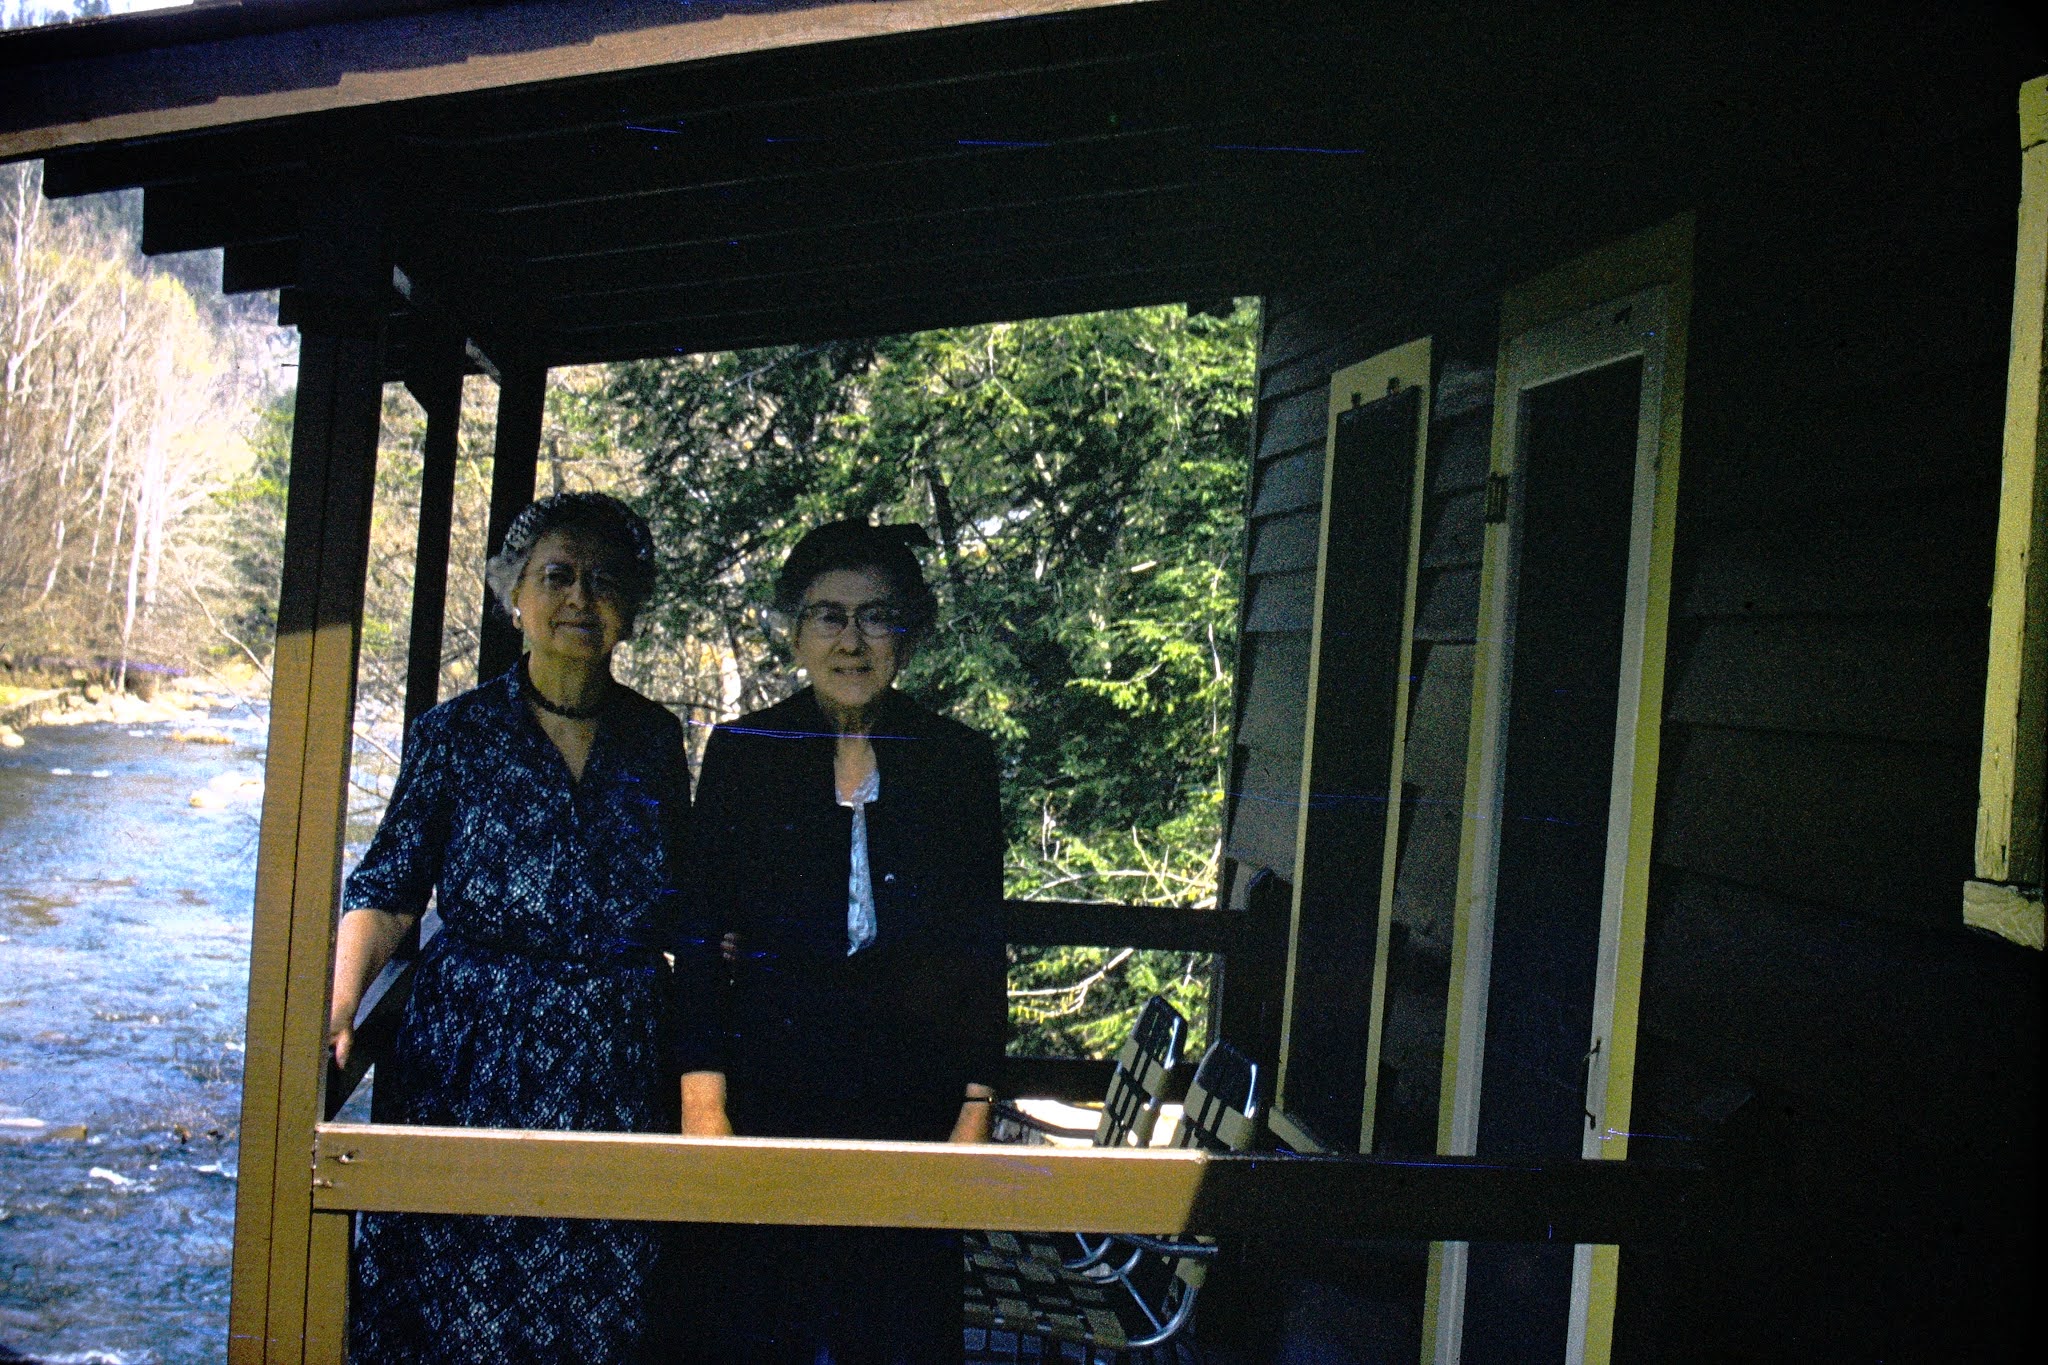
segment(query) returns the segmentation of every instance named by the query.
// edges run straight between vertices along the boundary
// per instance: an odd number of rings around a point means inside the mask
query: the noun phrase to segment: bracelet
[[[992,1095],[985,1096],[964,1096],[962,1103],[977,1103],[992,1104],[996,1102],[996,1097]]]

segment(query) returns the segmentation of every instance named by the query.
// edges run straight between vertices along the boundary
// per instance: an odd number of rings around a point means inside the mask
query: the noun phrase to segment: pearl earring
[[[516,607],[513,610],[512,616],[515,627],[521,626],[523,623],[521,610]]]

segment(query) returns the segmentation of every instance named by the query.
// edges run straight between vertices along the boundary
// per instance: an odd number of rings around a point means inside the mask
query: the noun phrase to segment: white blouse
[[[840,799],[839,804],[852,809],[851,855],[847,925],[848,955],[852,955],[873,942],[877,934],[875,905],[870,867],[865,811],[867,806],[879,798],[879,768],[872,770],[849,798]]]

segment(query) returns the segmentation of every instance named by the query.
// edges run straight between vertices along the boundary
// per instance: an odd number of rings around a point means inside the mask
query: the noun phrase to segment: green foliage
[[[227,559],[232,592],[223,614],[223,627],[258,657],[267,657],[274,643],[282,560],[286,496],[293,414],[291,394],[276,399],[260,413],[248,442],[253,463],[214,496],[219,513],[214,535]],[[226,655],[235,646],[223,640],[215,651]]]
[[[794,684],[769,611],[774,569],[804,529],[845,515],[924,524],[939,547],[926,565],[942,600],[938,633],[906,673],[905,687],[996,738],[1004,754],[1011,896],[1082,901],[1192,903],[1214,895],[1226,749],[1252,388],[1253,308],[1221,318],[1156,308],[613,367],[600,399],[617,417],[613,440],[641,455],[642,500],[667,556],[665,588],[650,608],[651,639],[715,642],[681,681],[682,701],[725,715],[780,697]],[[1179,953],[1019,950],[1011,979],[1019,1051],[1113,1050],[1145,996],[1162,987],[1195,1016],[1206,998],[1207,964]]]

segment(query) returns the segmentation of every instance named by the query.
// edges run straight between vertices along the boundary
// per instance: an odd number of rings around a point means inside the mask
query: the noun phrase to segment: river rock
[[[222,745],[229,745],[234,742],[229,735],[216,730],[196,728],[174,731],[171,738],[177,742]]]

